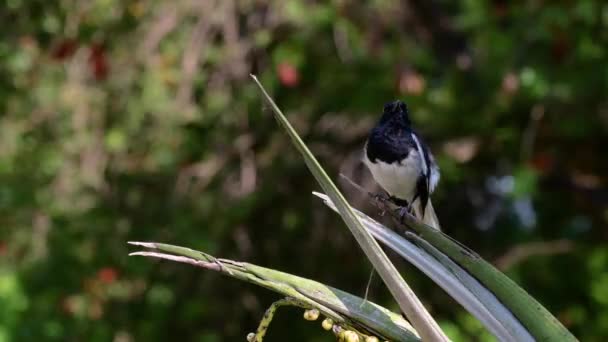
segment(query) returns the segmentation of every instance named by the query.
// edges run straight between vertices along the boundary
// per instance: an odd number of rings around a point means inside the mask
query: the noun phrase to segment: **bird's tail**
[[[429,199],[425,209],[424,215],[421,215],[420,201],[417,200],[414,207],[415,208],[414,212],[416,217],[422,220],[423,223],[436,229],[441,230],[439,222],[432,204],[431,200]]]

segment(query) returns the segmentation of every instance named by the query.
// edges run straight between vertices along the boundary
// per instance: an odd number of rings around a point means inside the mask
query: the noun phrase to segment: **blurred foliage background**
[[[243,260],[305,276],[362,296],[371,267],[338,217],[309,194],[319,188],[263,104],[248,75],[255,72],[335,179],[341,171],[372,189],[373,183],[358,159],[367,131],[379,116],[384,103],[398,98],[408,102],[415,124],[431,146],[442,169],[442,179],[433,200],[445,231],[500,267],[540,301],[583,341],[602,341],[608,334],[608,201],[606,149],[608,137],[608,5],[601,1],[433,1],[177,0],[173,1],[111,0],[0,0],[0,143],[0,341],[137,341],[141,340],[240,341],[255,328],[265,308],[278,296],[261,289],[184,265],[128,257],[127,240],[160,241],[200,249],[221,257]],[[477,322],[414,268],[394,258],[406,278],[451,337],[458,341],[490,339]],[[334,337],[301,318],[301,309],[282,309],[266,338],[270,341],[332,341]],[[398,310],[377,278],[369,294],[374,301]],[[348,193],[354,205],[376,213],[364,200]]]

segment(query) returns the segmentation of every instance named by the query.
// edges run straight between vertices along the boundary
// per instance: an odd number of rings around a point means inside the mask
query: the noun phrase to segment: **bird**
[[[440,230],[440,225],[431,202],[430,197],[439,182],[440,176],[439,168],[429,148],[412,127],[407,106],[404,102],[397,100],[384,105],[383,112],[380,119],[370,132],[364,147],[362,161],[370,171],[376,183],[387,192],[391,201],[411,213],[427,225]]]

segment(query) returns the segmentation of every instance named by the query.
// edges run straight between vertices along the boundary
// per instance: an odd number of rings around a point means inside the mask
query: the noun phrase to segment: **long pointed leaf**
[[[218,259],[208,254],[183,247],[160,243],[142,242],[129,242],[130,244],[148,249],[150,251],[140,251],[129,254],[165,259],[193,265],[220,272],[227,275],[271,290],[303,303],[311,308],[316,308],[335,322],[373,333],[377,336],[389,340],[409,342],[419,342],[420,340],[409,323],[400,316],[378,305],[335,288],[305,278],[247,263],[224,259]]]
[[[528,330],[534,338],[540,341],[578,341],[546,308],[545,308],[522,288],[504,274],[470,250],[443,233],[420,222],[411,215],[405,215],[403,219],[405,224],[418,233],[421,238],[449,257],[474,277],[497,297],[518,319]]]
[[[515,341],[520,342],[533,341],[532,337],[528,332],[506,307],[492,294],[466,272],[439,251],[428,252],[426,248],[421,249],[420,247],[379,223],[360,211],[353,209],[362,220],[366,227],[376,239],[403,257],[429,277],[482,323],[492,334],[502,341]],[[314,195],[320,198],[333,210],[338,211],[327,195],[315,192]]]

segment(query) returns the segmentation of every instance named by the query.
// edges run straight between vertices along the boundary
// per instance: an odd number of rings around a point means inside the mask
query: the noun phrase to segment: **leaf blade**
[[[413,265],[423,272],[475,317],[496,337],[502,341],[533,341],[532,337],[528,332],[506,307],[499,302],[495,297],[480,284],[457,265],[445,266],[446,260],[442,260],[436,256],[393,231],[374,220],[363,212],[353,209],[361,218],[366,227],[377,240],[400,255]],[[327,206],[336,211],[335,206],[325,194],[313,193],[317,197],[321,198]],[[448,257],[437,251],[444,258]]]
[[[419,234],[419,236],[435,248],[445,254],[474,277],[487,288],[509,309],[528,330],[535,339],[543,341],[578,341],[575,337],[542,305],[522,288],[492,265],[462,245],[443,233],[420,222],[410,215],[405,215],[404,223]]]
[[[378,333],[380,337],[385,339],[408,342],[421,342],[409,323],[399,315],[385,308],[343,291],[306,278],[248,263],[224,259],[218,259],[206,253],[197,251],[184,247],[167,244],[130,242],[130,244],[150,249],[152,251],[141,251],[130,253],[134,255],[159,258],[193,265],[220,272],[225,275],[251,283],[306,303],[318,309],[335,321],[346,324],[356,323],[368,330]]]

